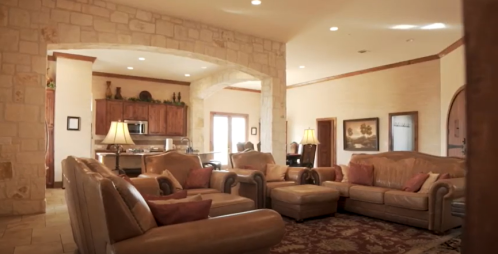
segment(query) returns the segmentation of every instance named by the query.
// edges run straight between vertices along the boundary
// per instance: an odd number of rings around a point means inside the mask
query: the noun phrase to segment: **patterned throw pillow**
[[[186,181],[185,188],[188,189],[202,189],[209,188],[210,181],[213,169],[212,167],[206,167],[208,168],[191,169]]]
[[[274,164],[267,164],[266,179],[267,182],[274,182],[281,181],[285,181],[285,176],[288,170],[289,166],[285,166]]]
[[[420,190],[425,181],[429,178],[429,174],[425,173],[419,173],[415,175],[406,182],[405,183],[402,189],[403,191],[412,192],[416,192]]]

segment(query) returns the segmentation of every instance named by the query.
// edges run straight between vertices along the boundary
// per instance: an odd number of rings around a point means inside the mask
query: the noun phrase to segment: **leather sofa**
[[[62,163],[67,179],[66,197],[74,238],[80,253],[91,254],[134,254],[138,253],[157,254],[173,254],[177,253],[186,254],[209,253],[227,254],[246,253],[269,253],[269,249],[280,242],[284,234],[284,224],[279,214],[270,210],[260,210],[197,221],[165,226],[158,226],[147,204],[136,188],[123,179],[115,175],[107,168],[95,160],[91,159],[80,159],[73,157],[69,157]],[[139,182],[155,180],[146,178],[133,181]]]
[[[275,164],[275,161],[271,153],[266,153],[255,151],[248,151],[246,152],[230,154],[231,171],[237,173],[237,179],[240,184],[239,189],[239,195],[249,198],[254,200],[257,208],[271,208],[271,193],[272,189],[280,187],[291,186],[305,184],[310,175],[310,169],[303,167],[289,167],[289,168],[285,176],[285,181],[277,182],[267,182],[265,179],[265,175],[267,164]],[[244,168],[251,167],[251,171]]]
[[[386,152],[377,154],[354,154],[350,160],[355,163],[373,165],[374,169],[374,181],[373,186],[363,186],[340,182],[335,182],[335,173],[333,168],[314,168],[311,173],[316,184],[336,189],[340,192],[341,199],[338,206],[347,211],[386,220],[431,230],[437,232],[443,232],[462,224],[461,219],[451,215],[451,204],[452,200],[463,197],[465,190],[465,160],[459,158],[441,157],[415,152]],[[403,184],[414,175],[420,172],[449,173],[452,178],[436,181],[431,187],[428,193],[417,193],[402,191]]]

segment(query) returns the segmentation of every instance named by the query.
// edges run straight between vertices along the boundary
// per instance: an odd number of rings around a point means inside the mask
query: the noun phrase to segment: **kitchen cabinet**
[[[148,121],[149,104],[147,103],[131,102],[124,102],[123,105],[123,120]]]
[[[123,101],[117,101],[107,100],[96,100],[96,114],[95,131],[96,135],[107,135],[109,129],[112,121],[123,121]]]
[[[150,104],[148,110],[148,121],[149,135],[165,135],[167,134],[166,129],[167,105],[161,104]]]
[[[169,136],[186,136],[187,134],[187,107],[177,106],[171,105],[167,105],[166,115],[166,135]]]

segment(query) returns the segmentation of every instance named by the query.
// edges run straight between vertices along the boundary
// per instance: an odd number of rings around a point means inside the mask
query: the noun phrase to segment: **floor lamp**
[[[110,144],[114,146],[116,150],[116,156],[115,171],[119,174],[125,174],[125,172],[119,168],[119,157],[122,149],[122,145],[134,145],[134,143],[130,136],[128,128],[128,124],[120,121],[112,121],[107,135],[101,144]]]
[[[316,137],[314,130],[310,128],[304,131],[304,135],[300,143],[303,147],[301,162],[301,166],[311,168],[314,166],[314,161],[316,150],[316,146],[320,143]]]

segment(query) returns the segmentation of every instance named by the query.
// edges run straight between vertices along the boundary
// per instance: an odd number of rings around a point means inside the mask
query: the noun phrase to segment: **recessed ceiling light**
[[[306,67],[304,66],[299,66],[300,69],[304,69]]]
[[[203,69],[207,69],[207,67],[203,66],[204,67],[200,67]]]
[[[441,29],[446,27],[447,26],[443,23],[435,23],[421,27],[421,29],[425,29],[429,30],[430,29]]]
[[[127,69],[131,70],[135,69],[132,67],[127,67]]]
[[[331,26],[330,31],[337,31],[338,29],[338,27],[332,27]]]
[[[414,25],[402,24],[400,25],[396,25],[391,27],[391,29],[402,29],[406,30],[407,29],[411,29],[417,26]]]
[[[411,38],[409,39],[407,39],[406,42],[413,42],[415,40]]]
[[[260,5],[262,2],[259,0],[253,0],[251,1],[252,5]]]
[[[188,74],[185,74],[185,77],[190,77],[192,75]]]
[[[143,61],[146,59],[143,57],[139,57],[138,60]]]

